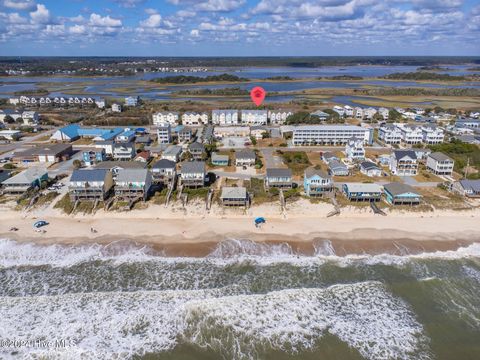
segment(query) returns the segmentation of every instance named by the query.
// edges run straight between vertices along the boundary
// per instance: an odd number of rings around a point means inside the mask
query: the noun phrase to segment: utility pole
[[[466,180],[468,175],[469,161],[469,157],[467,157],[467,164],[465,168],[464,169],[464,177]]]

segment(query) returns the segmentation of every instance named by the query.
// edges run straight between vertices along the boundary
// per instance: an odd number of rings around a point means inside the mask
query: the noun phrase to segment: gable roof
[[[157,169],[169,169],[174,168],[176,167],[176,163],[170,160],[166,159],[161,159],[153,164],[152,168]]]
[[[190,149],[188,150],[201,151],[203,152],[205,149],[204,145],[198,142],[194,142],[190,144],[189,144],[188,148]]]
[[[25,170],[16,175],[5,180],[2,184],[30,184],[47,174],[47,170],[45,168],[41,167],[33,167],[26,170]]]
[[[122,168],[126,169],[128,168],[132,169],[133,168],[142,169],[146,167],[146,163],[141,162],[137,161],[104,161],[99,163],[98,163],[93,167],[96,169],[110,169],[118,167],[118,168]]]
[[[105,169],[75,169],[72,174],[70,180],[70,182],[81,182],[96,181],[94,182],[104,181],[105,177],[109,170]]]
[[[459,182],[463,188],[464,190],[471,191],[476,193],[480,193],[480,179],[475,180],[463,179],[461,180],[459,180]]]
[[[184,173],[205,173],[205,162],[201,161],[189,161],[191,162],[186,162],[182,163],[181,171],[182,175]]]
[[[420,195],[412,186],[405,184],[397,182],[395,182],[384,185],[384,190],[391,194],[391,195],[396,196],[401,195],[407,193],[412,193],[417,195],[420,196]]]
[[[222,187],[222,191],[221,196],[222,199],[226,198],[241,199],[245,199],[247,196],[247,192],[245,187]]]
[[[344,170],[348,170],[348,167],[343,163],[335,159],[333,159],[329,161],[328,165],[331,170],[338,169]]]
[[[412,150],[395,150],[393,153],[395,158],[398,160],[400,160],[405,157],[409,157],[414,160],[418,159],[417,158],[416,152]]]
[[[368,171],[369,170],[377,169],[380,170],[380,169],[375,163],[368,161],[363,161],[365,162],[361,162],[360,167]]]
[[[331,177],[328,173],[321,169],[315,169],[314,167],[310,167],[306,169],[304,173],[305,178],[311,178],[314,176],[318,176],[324,179],[331,179]]]
[[[429,156],[430,157],[435,160],[438,161],[452,161],[453,163],[453,160],[445,154],[441,152],[433,152],[435,153],[430,153]]]
[[[147,169],[137,169],[131,168],[133,169],[120,169],[117,176],[116,181],[117,183],[126,182],[147,182],[147,181],[149,174],[149,170]]]
[[[242,150],[236,151],[235,154],[236,159],[241,159],[245,160],[252,159],[256,159],[256,155],[254,151],[250,149],[244,149]]]
[[[292,177],[292,170],[287,168],[267,168],[266,171],[266,176],[269,177]]]

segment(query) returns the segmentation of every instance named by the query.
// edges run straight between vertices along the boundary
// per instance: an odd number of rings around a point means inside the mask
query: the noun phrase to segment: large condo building
[[[242,110],[241,115],[241,120],[243,125],[253,125],[251,126],[260,125],[265,125],[267,124],[268,116],[268,111],[266,110]]]
[[[361,139],[366,143],[372,144],[373,138],[373,129],[350,125],[305,125],[301,126],[297,126],[293,128],[292,144],[296,146],[309,145],[335,145],[346,144],[350,138],[356,138]]]

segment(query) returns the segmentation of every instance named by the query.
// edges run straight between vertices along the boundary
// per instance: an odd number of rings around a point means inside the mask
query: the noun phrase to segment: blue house
[[[98,147],[100,148],[94,148],[86,149],[82,151],[82,157],[83,161],[87,166],[91,166],[106,160],[106,152],[104,148]]]
[[[307,196],[313,196],[320,197],[327,194],[331,193],[333,190],[333,183],[332,178],[329,174],[324,171],[320,169],[311,168],[307,168],[304,173],[304,190]]]
[[[411,186],[404,184],[395,182],[384,185],[384,192],[385,198],[388,203],[392,205],[417,205],[420,203],[422,196]]]

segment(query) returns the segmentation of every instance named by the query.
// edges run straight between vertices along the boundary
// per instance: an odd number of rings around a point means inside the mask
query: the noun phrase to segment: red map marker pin
[[[260,106],[264,100],[266,95],[266,91],[261,87],[259,87],[257,86],[252,89],[250,93],[252,101],[257,105],[255,106]]]

